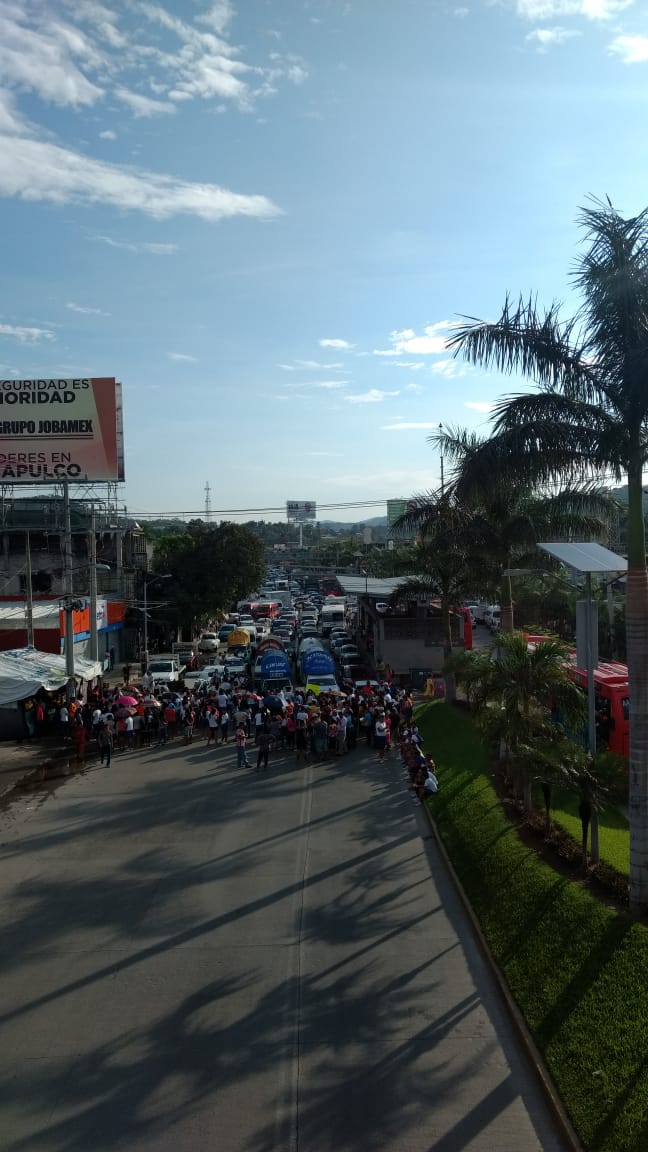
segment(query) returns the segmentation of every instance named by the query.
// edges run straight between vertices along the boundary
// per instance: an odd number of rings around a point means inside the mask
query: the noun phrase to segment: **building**
[[[65,621],[65,541],[63,497],[54,495],[7,497],[0,499],[0,651],[28,644],[28,619],[30,600],[33,623],[33,644],[42,651],[59,653],[64,651]],[[141,528],[104,502],[72,499],[70,503],[72,595],[69,607],[72,615],[75,656],[91,657],[92,628],[91,623],[92,604],[96,598],[97,657],[105,666],[111,659],[116,663],[128,657],[133,641],[127,626],[127,607],[136,597],[138,575],[149,567],[146,539]],[[90,573],[94,567],[96,584],[94,590]],[[31,568],[31,599],[29,595],[29,572]]]

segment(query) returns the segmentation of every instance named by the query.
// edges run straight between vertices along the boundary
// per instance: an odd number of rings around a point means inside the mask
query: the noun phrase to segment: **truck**
[[[337,598],[329,597],[322,606],[319,623],[320,623],[321,632],[323,636],[328,636],[333,628],[340,625],[344,627],[346,616],[346,604],[344,598]]]
[[[178,642],[172,644],[172,659],[183,669],[191,670],[194,666],[196,661],[196,655],[194,645],[190,642]]]

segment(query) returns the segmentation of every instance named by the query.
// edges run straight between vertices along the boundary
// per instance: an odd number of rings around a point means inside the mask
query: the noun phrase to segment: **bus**
[[[272,620],[278,617],[284,606],[280,600],[264,600],[262,601],[255,601],[250,604],[250,613],[254,620],[260,620],[267,619]]]
[[[597,742],[600,746],[625,757],[629,757],[629,690],[627,665],[615,662],[602,662],[594,671],[595,707]],[[569,668],[569,675],[585,693],[588,689],[588,675],[586,669],[579,668],[574,665]]]

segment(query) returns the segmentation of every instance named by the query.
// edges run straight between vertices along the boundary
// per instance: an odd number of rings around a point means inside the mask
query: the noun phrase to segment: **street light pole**
[[[145,674],[148,670],[149,659],[148,644],[148,615],[147,592],[148,583],[145,576],[144,579],[144,606],[143,613],[144,649],[143,670]]]
[[[64,643],[67,684],[66,694],[69,701],[75,696],[74,638],[73,615],[72,556],[72,541],[69,490],[69,481],[64,479],[63,484],[64,508],[64,583],[65,639]]]
[[[96,538],[96,521],[95,506],[93,503],[91,514],[90,555],[90,652],[91,660],[96,663],[99,659],[98,646],[97,603],[97,561]]]
[[[144,618],[144,671],[147,671],[149,662],[148,639],[148,600],[147,595],[148,583],[154,583],[155,581],[171,579],[173,574],[154,575],[148,582],[145,575],[143,580],[144,588],[143,608]]]

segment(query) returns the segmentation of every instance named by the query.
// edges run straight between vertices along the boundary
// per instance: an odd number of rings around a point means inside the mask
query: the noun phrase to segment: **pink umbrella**
[[[136,706],[138,702],[136,698],[132,696],[128,695],[122,695],[117,698],[116,703],[118,706],[125,707],[129,707]]]

